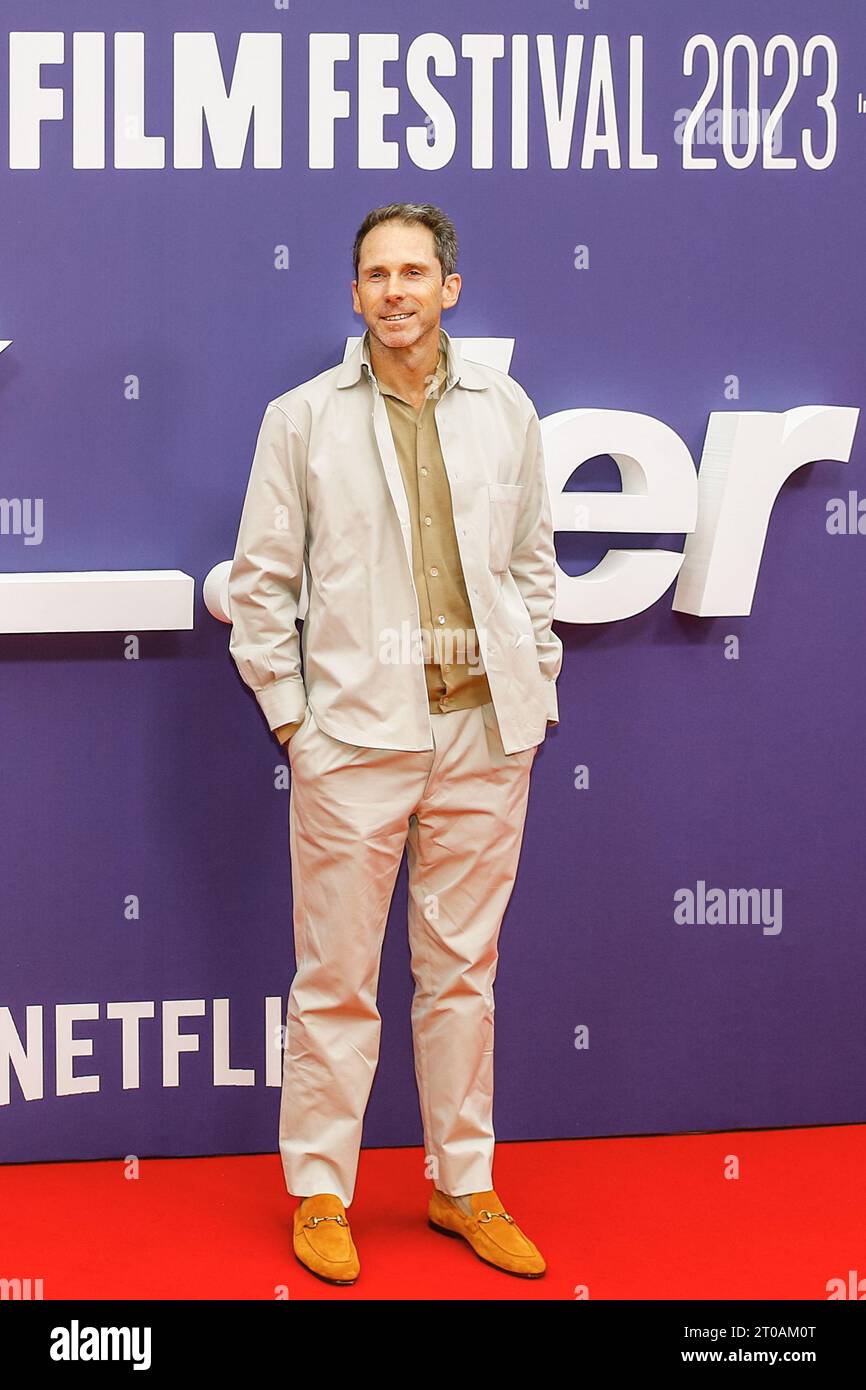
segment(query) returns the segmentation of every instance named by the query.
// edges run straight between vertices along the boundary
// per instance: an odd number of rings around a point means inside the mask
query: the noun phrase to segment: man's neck
[[[424,400],[430,383],[438,368],[441,346],[439,325],[408,349],[387,349],[367,330],[368,348],[372,369],[379,383],[413,403],[417,408]]]

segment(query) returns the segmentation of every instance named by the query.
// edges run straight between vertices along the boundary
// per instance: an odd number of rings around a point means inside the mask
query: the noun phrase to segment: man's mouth
[[[387,316],[383,316],[385,322],[400,322],[405,320],[412,316],[413,311],[411,311],[395,315]]]

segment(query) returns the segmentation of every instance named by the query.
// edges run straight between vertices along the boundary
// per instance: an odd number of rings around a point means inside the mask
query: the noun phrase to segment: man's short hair
[[[391,220],[395,220],[410,224],[418,224],[428,227],[433,235],[436,255],[441,265],[443,280],[455,271],[458,251],[457,235],[453,222],[441,209],[431,204],[395,203],[375,208],[368,213],[357,232],[353,250],[354,275],[357,281],[362,241],[374,227]]]

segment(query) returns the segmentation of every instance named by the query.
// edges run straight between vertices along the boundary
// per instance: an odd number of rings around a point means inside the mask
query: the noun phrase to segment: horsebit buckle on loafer
[[[479,1214],[479,1221],[483,1223],[487,1223],[495,1217],[501,1217],[508,1222],[513,1224],[513,1218],[506,1212],[492,1212],[483,1208]]]
[[[304,1222],[304,1227],[310,1227],[314,1228],[320,1223],[331,1219],[344,1226],[348,1226],[347,1220],[340,1214],[335,1215],[321,1216],[320,1215],[314,1216],[310,1219]]]

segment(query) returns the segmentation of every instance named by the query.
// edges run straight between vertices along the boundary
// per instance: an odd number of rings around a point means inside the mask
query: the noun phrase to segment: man
[[[512,1274],[535,1278],[545,1270],[544,1258],[507,1213],[493,1187],[493,992],[499,929],[518,867],[532,762],[549,724],[559,722],[555,689],[563,648],[554,632],[555,556],[538,415],[521,385],[501,371],[464,360],[439,320],[460,298],[456,233],[449,218],[432,205],[395,204],[373,210],[359,228],[354,247],[353,305],[368,329],[346,360],[269,402],[260,426],[230,578],[231,654],[291,764],[290,839],[297,971],[289,994],[279,1134],[286,1189],[301,1199],[294,1215],[294,1251],[308,1269],[336,1283],[353,1283],[361,1267],[345,1213],[354,1196],[363,1120],[378,1059],[381,1021],[376,1002],[381,949],[394,883],[405,847],[408,859],[413,1043],[428,1175],[433,1178],[427,1219],[434,1229],[463,1236],[482,1259]],[[295,621],[305,571],[309,603],[300,644]]]

